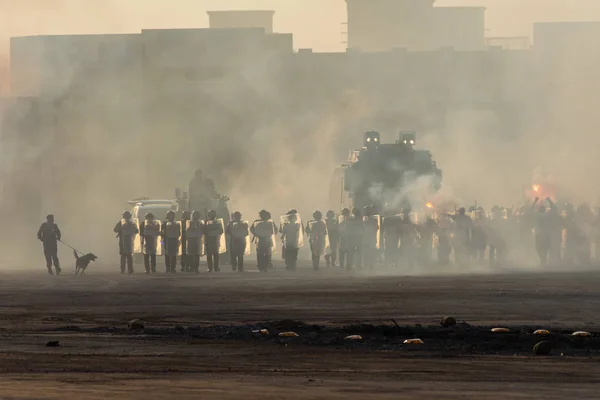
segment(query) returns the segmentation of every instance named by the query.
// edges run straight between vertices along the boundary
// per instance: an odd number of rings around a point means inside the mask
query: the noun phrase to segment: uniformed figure
[[[472,234],[472,220],[466,213],[466,209],[461,207],[457,212],[457,213],[450,216],[453,220],[453,234],[454,232],[453,244],[455,255],[455,262],[459,265],[468,265],[469,261],[469,255],[471,246]]]
[[[192,272],[191,266],[189,260],[187,256],[187,235],[186,228],[187,230],[187,225],[190,219],[190,211],[183,211],[181,217],[181,224],[180,222],[181,230],[181,272]]]
[[[176,273],[177,263],[177,257],[179,253],[181,242],[181,223],[175,220],[176,215],[174,211],[168,211],[166,215],[166,220],[162,227],[162,231],[161,236],[162,236],[165,250],[166,273]]]
[[[355,206],[352,210],[353,218],[349,220],[350,231],[351,245],[353,249],[353,265],[350,267],[362,268],[363,240],[364,230],[364,226],[362,218],[362,213],[360,209]]]
[[[402,219],[400,215],[392,215],[383,217],[382,226],[383,233],[384,255],[384,260],[387,267],[397,267],[399,263],[399,247],[401,235],[402,223]]]
[[[399,223],[400,227],[400,243],[399,254],[401,263],[409,267],[414,267],[418,260],[418,248],[419,236],[418,227],[414,220],[414,215],[410,206],[411,205],[406,205],[402,211]]]
[[[286,215],[281,217],[280,233],[283,244],[283,248],[282,252],[285,262],[286,270],[291,271],[295,271],[297,264],[299,250],[303,245],[303,228],[301,220],[296,210],[291,210],[286,213]]]
[[[484,225],[488,244],[489,244],[488,259],[490,266],[501,266],[505,265],[508,248],[504,235],[506,231],[506,225],[507,221],[504,217],[504,212],[500,207],[494,206],[491,211],[489,219]]]
[[[156,256],[161,254],[161,244],[159,239],[161,231],[161,225],[160,221],[155,220],[155,217],[153,213],[147,213],[144,222],[140,227],[140,236],[142,249],[144,256],[145,273],[148,274],[151,272],[156,274]]]
[[[329,238],[329,243],[330,249],[329,253],[325,255],[325,259],[327,267],[335,267],[337,262],[340,239],[339,221],[337,219],[334,211],[331,210],[327,212],[325,221],[327,226],[327,230]]]
[[[54,221],[54,215],[51,214],[46,217],[46,222],[42,223],[37,234],[38,239],[43,243],[43,248],[49,275],[53,275],[52,267],[53,263],[56,270],[56,275],[60,275],[61,269],[59,264],[57,243],[61,240],[61,233],[57,225]]]
[[[487,247],[487,240],[484,225],[485,224],[484,217],[484,211],[478,208],[474,208],[471,212],[473,224],[472,231],[471,251],[471,255],[474,261],[483,262],[485,259],[485,251]]]
[[[363,265],[367,268],[374,268],[376,263],[379,246],[380,223],[380,219],[378,215],[374,215],[373,212],[372,207],[368,206],[364,208],[363,227],[363,238],[362,242],[363,248]]]
[[[537,212],[534,221],[534,231],[535,247],[541,266],[546,266],[548,263],[548,259],[551,242],[551,229],[549,229],[549,214],[543,204],[538,204],[539,200],[537,197],[532,207],[535,209],[537,206]]]
[[[249,227],[248,222],[242,220],[242,214],[237,211],[232,214],[232,219],[228,224],[225,232],[230,238],[230,243],[229,247],[231,258],[231,262],[233,271],[244,272],[244,256],[248,249]]]
[[[438,232],[438,225],[432,217],[431,215],[427,215],[423,224],[418,225],[418,233],[420,238],[419,257],[419,264],[426,266],[431,265],[432,261],[433,243],[433,239],[434,235]]]
[[[252,241],[256,241],[257,262],[259,271],[266,272],[271,265],[271,260],[275,245],[275,236],[277,233],[277,229],[275,224],[271,219],[271,214],[265,210],[260,210],[259,215],[260,219],[254,221],[250,230],[254,237]]]
[[[132,220],[132,215],[128,210],[122,213],[122,219],[115,225],[114,230],[119,240],[120,268],[123,275],[127,269],[128,274],[133,274],[133,260],[134,246],[139,230],[137,222]]]
[[[221,238],[224,233],[224,228],[222,224],[222,221],[217,219],[216,211],[212,210],[208,210],[207,219],[205,226],[205,250],[207,258],[208,272],[220,272],[219,260],[219,256],[221,252]]]
[[[200,211],[193,211],[191,215],[191,220],[187,221],[186,232],[186,251],[191,272],[198,273],[199,271],[200,259],[204,254],[204,221],[200,220]]]
[[[314,211],[313,216],[314,220],[310,221],[306,226],[306,233],[309,239],[312,256],[313,269],[318,272],[320,265],[320,259],[325,253],[328,243],[328,235],[326,222],[322,220],[322,213],[319,211]]]
[[[450,263],[450,257],[452,250],[452,234],[453,236],[452,227],[453,222],[451,218],[446,214],[442,214],[439,219],[438,224],[439,226],[437,234],[438,241],[437,250],[437,257],[439,265],[445,266]]]
[[[577,258],[580,263],[584,265],[589,265],[591,261],[591,256],[594,216],[593,212],[587,203],[583,203],[579,205],[575,214],[575,222],[578,235]]]
[[[350,226],[352,217],[349,208],[345,208],[341,210],[341,214],[339,220],[339,233],[340,241],[339,254],[340,268],[345,269],[343,268],[351,269],[353,262],[353,255],[354,249],[352,244],[351,231],[350,233],[351,227]]]

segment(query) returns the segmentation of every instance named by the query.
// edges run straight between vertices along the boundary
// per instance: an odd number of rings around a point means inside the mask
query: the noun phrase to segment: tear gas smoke
[[[26,144],[3,147],[3,171],[13,184],[5,222],[22,225],[22,214],[35,213],[24,230],[30,236],[45,213],[54,212],[66,238],[76,247],[92,250],[106,261],[116,254],[116,242],[110,233],[128,199],[140,196],[171,198],[176,187],[186,187],[196,168],[202,168],[216,183],[218,191],[231,196],[231,207],[251,219],[264,207],[275,216],[293,207],[308,216],[316,209],[326,211],[333,168],[345,161],[347,151],[360,146],[362,131],[374,129],[391,136],[402,129],[418,129],[417,147],[429,149],[445,175],[442,191],[432,198],[425,197],[426,177],[390,196],[394,203],[406,197],[418,207],[437,200],[452,201],[468,206],[476,201],[487,208],[495,204],[510,206],[521,203],[538,166],[550,173],[563,199],[598,201],[600,193],[592,174],[600,168],[596,150],[600,144],[599,97],[600,81],[596,78],[600,57],[594,49],[576,45],[544,55],[535,50],[518,52],[454,53],[447,57],[422,58],[408,53],[412,68],[386,58],[349,59],[348,55],[317,55],[313,58],[260,56],[251,49],[233,57],[230,66],[195,82],[192,71],[174,68],[197,57],[197,43],[192,40],[163,48],[164,69],[143,70],[138,38],[119,36],[109,43],[90,43],[78,54],[75,42],[64,42],[52,48],[56,68],[33,109],[23,111],[22,120],[4,121],[1,134],[19,132],[29,135]],[[35,242],[4,243],[20,259]],[[213,73],[207,56],[200,72]],[[44,192],[41,201],[32,195],[40,186]],[[110,19],[112,10],[104,10],[105,19]],[[217,41],[214,48],[227,47]],[[177,49],[176,57],[166,57]],[[23,121],[34,124],[24,128]]]

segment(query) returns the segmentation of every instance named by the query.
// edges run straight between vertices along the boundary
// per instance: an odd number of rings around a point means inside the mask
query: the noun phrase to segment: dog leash
[[[81,252],[82,251],[76,249],[70,245],[61,240],[58,241],[60,242],[73,250],[82,255],[84,255],[87,253]]]

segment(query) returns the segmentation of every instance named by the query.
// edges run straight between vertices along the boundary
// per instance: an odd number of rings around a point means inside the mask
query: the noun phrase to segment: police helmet
[[[313,218],[317,220],[320,220],[322,217],[322,213],[318,210],[313,213]]]
[[[341,215],[346,217],[350,215],[351,213],[350,209],[348,208],[343,208],[341,211]]]
[[[457,212],[458,215],[465,215],[466,211],[464,207],[462,207],[458,209]]]
[[[174,211],[171,210],[166,213],[166,218],[168,219],[172,219],[170,218],[174,219],[176,215]]]
[[[194,210],[191,215],[192,219],[196,220],[200,219],[200,217],[201,215],[199,211],[195,210]]]
[[[269,219],[270,215],[271,214],[267,211],[263,209],[264,210],[259,211],[259,217],[264,220],[265,220]]]
[[[217,214],[215,210],[209,210],[207,214],[208,217],[212,219],[216,218]]]
[[[188,211],[183,211],[181,216],[182,220],[189,220],[190,218],[190,212]]]
[[[332,219],[330,218],[335,218],[335,212],[333,210],[329,210],[328,212],[327,210],[326,217]]]
[[[233,219],[237,220],[241,220],[242,216],[242,214],[238,211],[237,211],[233,213]]]
[[[149,220],[153,220],[155,218],[154,214],[150,212],[151,213],[148,213],[145,215],[145,219]]]
[[[122,217],[125,219],[129,219],[133,216],[132,215],[130,211],[125,211],[122,213]]]

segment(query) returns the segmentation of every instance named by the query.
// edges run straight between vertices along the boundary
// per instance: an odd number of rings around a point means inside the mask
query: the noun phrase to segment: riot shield
[[[187,255],[196,256],[204,256],[204,221],[200,220],[191,220],[186,222],[186,251]]]
[[[231,222],[231,234],[232,238],[239,239],[243,239],[245,242],[245,246],[244,255],[251,255],[251,243],[249,231],[249,221],[241,221],[239,222]]]
[[[132,254],[141,253],[141,248],[138,235],[139,231],[139,225],[138,220],[134,218],[130,220],[122,219],[121,222],[121,226],[120,239],[122,244],[122,248],[123,254]]]
[[[276,254],[276,248],[277,250],[276,241],[276,237],[274,233],[275,229],[275,225],[272,220],[262,221],[259,220],[254,222],[253,226],[255,235],[261,240],[265,238],[270,238],[271,242],[271,255]]]
[[[381,216],[377,215],[372,215],[363,217],[364,231],[363,230],[364,240],[364,244],[367,248],[376,249],[380,249]]]
[[[319,251],[320,255],[328,254],[327,251],[330,251],[330,246],[326,223],[323,219],[319,221],[310,221],[307,226],[307,228],[310,244],[311,242],[311,250],[312,252],[316,247]]]
[[[165,233],[164,231],[165,236],[163,239],[165,250],[165,252],[169,251],[169,245],[178,246],[174,250],[178,256],[182,255],[182,243],[181,239],[182,229],[182,225],[181,221],[176,221],[172,222],[166,222],[164,227]]]
[[[144,236],[142,239],[144,242],[142,248],[143,254],[150,255],[162,255],[162,244],[160,239],[161,231],[161,222],[156,220],[151,221],[147,220],[144,223]]]
[[[300,214],[296,213],[297,214],[285,215],[280,217],[280,232],[282,236],[283,245],[290,248],[302,248],[304,245],[304,237],[303,226]]]
[[[219,254],[223,254],[227,252],[226,242],[226,238],[224,232],[224,223],[222,218],[218,218],[218,219],[206,221],[205,226],[207,239],[217,237],[217,241],[219,248],[218,250]],[[206,239],[205,244],[206,246]]]

